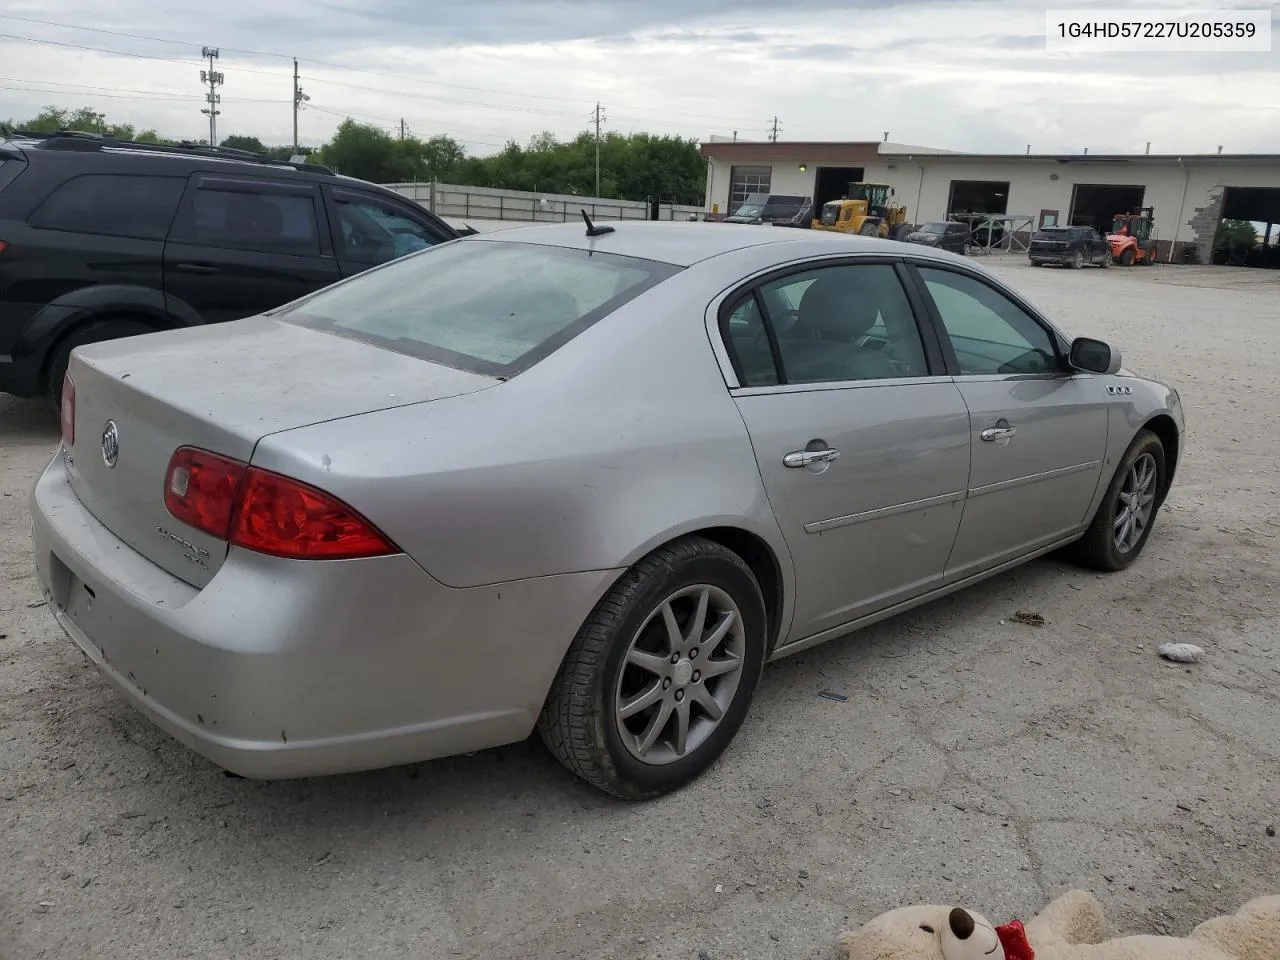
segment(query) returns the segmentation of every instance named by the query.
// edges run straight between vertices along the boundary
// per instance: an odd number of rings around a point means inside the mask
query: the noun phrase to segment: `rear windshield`
[[[506,379],[531,366],[628,301],[682,269],[671,264],[604,253],[508,241],[470,240],[444,244],[391,262],[282,308],[272,314],[302,326],[346,336],[465,370]]]

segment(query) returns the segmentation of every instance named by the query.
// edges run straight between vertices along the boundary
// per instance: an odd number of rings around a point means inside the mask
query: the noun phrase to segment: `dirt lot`
[[[1191,426],[1183,470],[1140,564],[1125,574],[1102,578],[1049,560],[770,668],[739,742],[709,777],[679,795],[644,806],[622,806],[578,785],[532,742],[471,757],[357,776],[269,785],[230,779],[168,739],[119,701],[51,622],[30,569],[26,491],[55,445],[56,421],[38,404],[0,401],[0,958],[485,958],[825,958],[843,926],[908,901],[966,902],[994,918],[1023,917],[1072,884],[1095,890],[1120,930],[1186,932],[1198,920],[1280,887],[1280,841],[1266,832],[1280,817],[1280,612],[1280,468],[1274,423],[1280,420],[1280,274],[1205,268],[1035,270],[1016,259],[996,266],[1076,332],[1106,336],[1121,346],[1130,366],[1179,385]],[[1205,646],[1207,660],[1189,669],[1160,661],[1154,647],[1172,637]],[[1041,629],[1014,622],[1017,610],[1044,615]],[[817,698],[823,689],[847,693],[847,703]]]

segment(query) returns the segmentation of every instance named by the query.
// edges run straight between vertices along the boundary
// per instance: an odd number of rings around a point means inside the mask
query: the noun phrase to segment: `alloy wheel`
[[[1139,544],[1151,520],[1156,494],[1157,464],[1155,458],[1149,453],[1144,453],[1129,467],[1119,492],[1114,527],[1114,541],[1117,552],[1127,554]]]
[[[713,733],[732,704],[741,680],[746,653],[746,633],[741,611],[726,591],[708,584],[693,584],[670,595],[649,614],[626,650],[614,695],[615,722],[625,750],[643,763],[660,765],[677,762],[699,748]]]

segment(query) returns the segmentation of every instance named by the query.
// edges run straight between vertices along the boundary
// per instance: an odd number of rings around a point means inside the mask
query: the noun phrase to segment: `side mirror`
[[[1103,341],[1080,337],[1074,340],[1071,345],[1069,360],[1072,367],[1083,371],[1106,375],[1112,375],[1118,372],[1122,365],[1120,352]]]

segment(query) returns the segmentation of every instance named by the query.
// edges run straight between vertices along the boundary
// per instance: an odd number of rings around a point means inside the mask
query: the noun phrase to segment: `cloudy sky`
[[[1045,51],[1045,4],[1011,0],[275,0],[222,0],[212,5],[150,0],[118,0],[109,7],[84,0],[6,0],[0,8],[0,118],[25,119],[46,105],[93,106],[110,117],[176,137],[207,137],[199,77],[201,45],[218,46],[224,74],[219,135],[252,134],[271,144],[291,141],[291,57],[296,57],[309,103],[300,118],[300,141],[321,144],[345,115],[392,130],[402,119],[416,136],[450,133],[480,155],[547,129],[567,138],[586,128],[597,100],[603,104],[607,130],[763,139],[776,115],[782,140],[881,140],[973,151],[1141,151],[1150,140],[1153,152],[1280,152],[1280,38],[1268,53],[1050,54]],[[1053,6],[1114,10],[1142,4],[1074,0]],[[1214,0],[1165,0],[1157,9],[1226,7]],[[1280,28],[1280,7],[1255,0],[1237,6],[1269,10]]]

